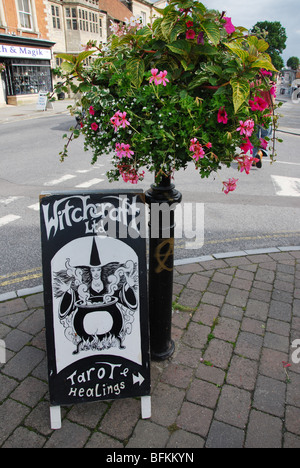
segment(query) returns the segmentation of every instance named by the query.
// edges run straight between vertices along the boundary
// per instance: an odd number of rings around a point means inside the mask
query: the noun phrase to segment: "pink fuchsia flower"
[[[251,155],[253,152],[253,146],[249,139],[250,138],[245,138],[244,140],[243,138],[243,142],[240,146],[240,149],[246,154],[249,150]]]
[[[190,39],[192,40],[194,39],[196,34],[194,30],[190,29],[186,32],[186,39]]]
[[[236,130],[240,132],[240,135],[244,135],[247,137],[251,137],[252,134],[254,130],[254,121],[251,119],[249,119],[244,122],[240,120],[240,125]]]
[[[217,119],[219,124],[220,123],[227,124],[228,120],[228,117],[224,106],[220,108],[219,109]]]
[[[96,122],[94,122],[91,124],[91,128],[93,131],[97,131],[99,126],[98,125]]]
[[[259,97],[255,97],[254,100],[249,100],[249,104],[252,111],[256,111],[257,110],[261,112],[263,112],[267,107],[268,109],[268,103],[263,98]]]
[[[226,30],[227,34],[229,34],[229,35],[233,33],[234,31],[235,33],[235,28],[233,24],[232,23],[231,18],[227,17],[223,17],[223,18],[226,22],[226,25],[225,23],[224,27]]]
[[[151,72],[152,76],[150,78],[149,83],[152,83],[154,80],[154,84],[157,85],[158,85],[158,77],[157,75],[159,70],[157,69],[151,69]]]
[[[238,163],[238,168],[242,173],[245,169],[246,174],[249,174],[252,166],[253,162],[258,162],[259,160],[258,158],[254,158],[251,156],[244,154],[242,156],[238,157],[235,158]]]
[[[229,194],[228,193],[235,190],[236,188],[236,184],[238,180],[239,179],[231,178],[227,181],[223,181],[223,190],[225,194]]]
[[[165,70],[163,71],[161,71],[158,76],[159,79],[158,84],[163,84],[163,86],[166,86],[166,82],[169,82],[169,79],[166,78],[168,72]]]
[[[187,29],[188,28],[192,28],[194,24],[193,21],[190,20],[186,22]]]
[[[94,116],[95,115],[95,111],[93,106],[90,106],[89,111],[90,115]]]

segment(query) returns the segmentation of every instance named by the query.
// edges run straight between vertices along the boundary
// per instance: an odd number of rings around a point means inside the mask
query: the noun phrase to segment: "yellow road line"
[[[25,274],[34,272],[39,271],[43,270],[42,269],[41,267],[31,269],[22,271],[10,273],[5,275],[0,276],[0,280],[12,277],[21,275],[25,275]]]
[[[19,283],[33,279],[42,277],[42,273],[37,273],[39,274],[34,274],[17,278],[5,281],[0,283],[0,286],[5,286],[13,284]]]

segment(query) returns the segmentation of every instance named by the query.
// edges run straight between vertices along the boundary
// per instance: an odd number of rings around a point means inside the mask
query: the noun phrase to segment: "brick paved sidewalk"
[[[141,420],[139,399],[99,402],[62,408],[63,428],[55,432],[50,429],[45,343],[43,295],[37,294],[0,303],[0,338],[5,341],[7,349],[7,363],[0,365],[0,448],[43,447],[167,448],[240,447],[287,448],[300,447],[300,363],[284,369],[283,362],[291,362],[292,341],[300,338],[300,250],[285,252],[243,256],[189,264],[176,267],[174,282],[174,299],[177,304],[173,320],[173,333],[177,351],[170,360],[160,363],[152,363],[152,418],[147,420]]]

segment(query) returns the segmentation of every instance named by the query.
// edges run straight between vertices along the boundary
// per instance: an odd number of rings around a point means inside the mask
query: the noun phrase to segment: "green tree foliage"
[[[286,47],[286,41],[287,39],[286,30],[279,21],[270,22],[268,21],[263,21],[261,22],[257,22],[252,29],[251,33],[262,34],[265,38],[269,45],[268,52],[276,69],[279,70],[284,67],[284,62],[281,56],[282,52]]]
[[[287,66],[294,70],[297,70],[299,66],[300,62],[299,58],[294,56],[293,56],[289,58],[287,62]]]

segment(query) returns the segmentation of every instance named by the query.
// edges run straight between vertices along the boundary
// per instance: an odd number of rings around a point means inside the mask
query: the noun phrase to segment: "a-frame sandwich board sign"
[[[61,427],[60,406],[100,400],[109,400],[131,397],[141,397],[142,417],[146,418],[151,416],[147,281],[145,203],[143,193],[138,190],[110,191],[47,192],[40,195],[40,208],[42,255],[47,346],[51,425],[52,429]]]

